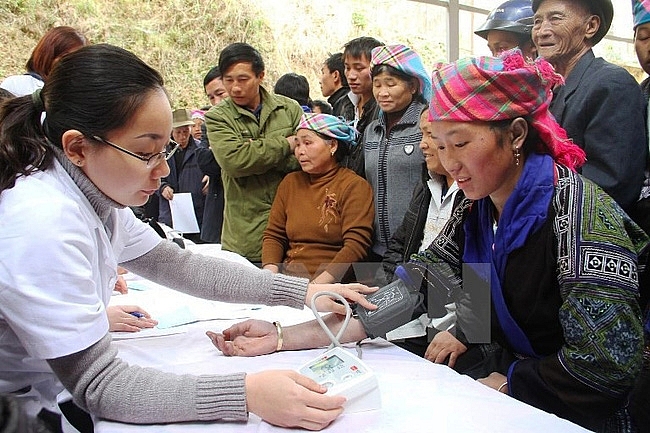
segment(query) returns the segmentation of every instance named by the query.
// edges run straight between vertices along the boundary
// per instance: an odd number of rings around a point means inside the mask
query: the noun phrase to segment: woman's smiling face
[[[431,137],[438,150],[438,156],[443,166],[454,179],[468,198],[475,200],[490,196],[497,207],[504,204],[517,183],[523,164],[523,159],[519,166],[515,162],[513,143],[509,129],[502,130],[484,122],[469,122],[435,121],[431,123]]]

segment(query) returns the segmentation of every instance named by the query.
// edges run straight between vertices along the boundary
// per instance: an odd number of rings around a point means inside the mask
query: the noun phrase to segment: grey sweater
[[[47,361],[53,371],[80,407],[99,417],[129,423],[162,423],[220,419],[243,420],[247,419],[244,373],[225,375],[177,375],[128,364],[116,357],[118,350],[111,345],[111,338],[108,334],[93,345],[77,353]],[[120,264],[130,271],[161,284],[195,296],[219,301],[261,303],[268,305],[283,305],[300,308],[304,305],[308,280],[276,274],[220,259],[195,254],[179,248],[169,241],[164,240],[142,257]],[[106,221],[110,208],[117,205],[94,186],[86,176],[57,150],[57,158],[90,201],[98,215]]]

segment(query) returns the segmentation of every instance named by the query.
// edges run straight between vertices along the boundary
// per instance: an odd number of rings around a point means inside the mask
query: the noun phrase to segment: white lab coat
[[[55,160],[53,168],[19,178],[13,188],[3,191],[0,197],[0,392],[11,392],[31,386],[31,391],[23,397],[32,399],[34,408],[45,407],[55,411],[55,397],[63,388],[54,376],[45,360],[76,353],[94,344],[108,332],[109,325],[105,309],[116,281],[118,263],[137,258],[154,248],[162,240],[150,227],[138,220],[130,209],[113,209],[105,226],[101,221],[88,200],[59,163]]]
[[[0,83],[0,87],[10,92],[15,96],[18,97],[32,94],[35,90],[42,88],[45,82],[25,73],[24,75],[16,75],[7,77]]]

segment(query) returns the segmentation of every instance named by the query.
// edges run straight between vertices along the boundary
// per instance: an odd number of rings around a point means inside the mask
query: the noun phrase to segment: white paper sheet
[[[194,211],[193,203],[191,193],[174,193],[173,200],[169,201],[172,216],[173,228],[182,233],[198,233],[200,232]]]

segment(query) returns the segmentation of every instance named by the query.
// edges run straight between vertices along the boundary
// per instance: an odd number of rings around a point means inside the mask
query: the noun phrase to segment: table
[[[363,342],[363,361],[377,374],[382,400],[382,410],[342,415],[324,431],[341,433],[356,432],[388,433],[411,432],[540,432],[587,432],[583,428],[497,392],[445,366],[434,364],[381,339]],[[114,341],[121,358],[130,363],[180,374],[221,374],[243,371],[251,373],[270,369],[296,369],[325,350],[321,349],[278,353],[250,358],[223,356],[204,334],[206,330],[218,331],[242,320],[239,316],[270,320],[278,320],[287,325],[312,319],[311,310],[297,310],[286,307],[264,307],[238,304],[230,306],[190,297],[159,286],[150,288],[155,292],[131,290],[128,295],[114,296],[112,303],[137,303],[154,315],[171,306],[187,305],[198,314],[204,314],[202,307],[216,310],[224,319],[202,321],[167,329],[174,334],[148,338],[124,339]],[[97,433],[150,432],[269,432],[292,431],[267,424],[252,413],[247,423],[190,423],[159,425],[135,425],[99,420],[94,428]],[[346,345],[353,351],[353,345]]]

